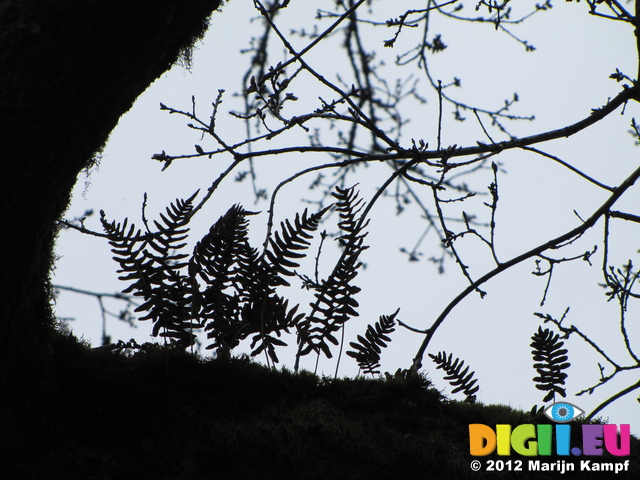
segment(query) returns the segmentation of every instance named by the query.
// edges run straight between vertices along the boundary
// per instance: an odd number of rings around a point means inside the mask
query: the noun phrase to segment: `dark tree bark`
[[[120,117],[151,82],[169,68],[190,45],[205,33],[209,17],[222,0],[108,0],[68,0],[57,2],[42,0],[0,0],[0,216],[2,223],[2,266],[0,276],[0,390],[6,392],[10,384],[14,390],[37,381],[33,376],[43,374],[52,330],[50,270],[53,264],[52,251],[57,231],[56,223],[68,205],[70,192],[80,171],[89,165],[95,153],[101,148]]]

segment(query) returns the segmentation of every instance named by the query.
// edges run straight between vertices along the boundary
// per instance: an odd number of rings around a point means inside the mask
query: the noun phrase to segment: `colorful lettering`
[[[495,452],[501,456],[510,456],[512,450],[523,456],[548,456],[552,455],[553,438],[555,433],[555,453],[559,456],[579,455],[596,456],[602,456],[605,451],[615,456],[630,456],[630,425],[582,425],[582,449],[578,446],[571,448],[571,425],[563,423],[554,425],[544,424],[539,425],[529,424],[521,424],[512,429],[512,425],[504,424],[496,424],[495,429],[483,424],[469,424],[470,455],[475,456],[486,456]]]

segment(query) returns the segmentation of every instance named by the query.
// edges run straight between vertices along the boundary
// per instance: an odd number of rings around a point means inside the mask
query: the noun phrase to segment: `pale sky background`
[[[619,92],[621,86],[607,77],[618,68],[633,78],[638,72],[632,26],[589,16],[587,4],[558,2],[552,10],[538,14],[510,30],[536,47],[533,53],[491,25],[463,24],[435,16],[429,38],[440,32],[448,49],[430,57],[431,75],[446,84],[456,77],[462,79],[462,88],[446,90],[450,96],[482,108],[497,108],[516,91],[520,99],[511,112],[523,116],[535,114],[537,121],[509,124],[510,132],[521,137],[576,123]],[[174,198],[187,198],[197,189],[205,190],[231,160],[229,155],[175,161],[164,173],[151,156],[164,150],[169,154],[192,154],[196,143],[210,151],[218,146],[186,127],[186,118],[159,111],[159,103],[182,110],[191,109],[191,96],[195,94],[199,112],[206,118],[219,88],[227,90],[218,120],[219,133],[231,143],[244,138],[244,124],[225,112],[242,109],[241,100],[234,97],[250,58],[239,53],[262,28],[258,21],[249,22],[250,0],[233,0],[214,16],[209,33],[194,53],[193,70],[175,67],[150,86],[112,133],[98,168],[79,180],[66,218],[81,216],[89,208],[97,213],[86,220],[87,227],[101,232],[97,211],[104,209],[110,220],[127,218],[139,225],[144,191],[148,193],[147,217],[154,220]],[[558,319],[569,305],[569,319],[624,365],[629,363],[618,329],[618,304],[606,300],[601,284],[602,249],[592,257],[593,267],[582,261],[557,266],[545,306],[540,306],[546,278],[533,277],[534,260],[527,261],[483,285],[487,297],[469,296],[450,315],[435,336],[427,352],[449,351],[474,369],[481,388],[477,397],[481,402],[506,404],[527,410],[542,403],[543,393],[534,388],[530,341],[540,322],[533,312],[549,313]],[[363,260],[368,267],[356,278],[360,316],[347,323],[347,343],[363,332],[368,324],[400,307],[399,319],[416,328],[428,328],[445,306],[467,285],[456,264],[448,262],[444,276],[426,258],[439,254],[435,235],[421,245],[422,261],[410,263],[399,248],[411,249],[427,226],[413,206],[397,217],[392,199],[381,199],[374,208]],[[500,173],[496,239],[500,261],[506,260],[580,224],[573,210],[586,219],[609,195],[548,160],[523,152],[510,151],[497,158],[506,173]],[[632,117],[640,119],[640,106],[629,103],[623,116],[618,111],[583,134],[539,146],[607,184],[616,186],[637,167],[640,151],[627,131]],[[66,229],[59,236],[54,283],[99,292],[116,292],[127,286],[119,280],[107,241]],[[411,118],[401,142],[407,146],[414,137],[436,144],[437,98],[418,69],[395,71],[394,57],[415,45],[422,33],[419,29],[403,31],[393,50],[381,46],[394,30],[380,27],[367,30],[368,48],[376,51],[391,81],[411,73],[421,79],[420,90],[428,104],[411,101],[404,105],[406,118]],[[599,357],[576,337],[567,342],[570,363],[566,400],[589,412],[610,395],[637,381],[638,371],[627,372],[590,396],[575,397],[575,393],[597,383]],[[249,182],[237,184],[232,175],[191,223],[190,244],[194,244],[229,207],[238,202],[262,215],[250,218],[253,246],[261,247],[268,203],[254,203]],[[56,306],[58,316],[75,318],[69,323],[75,333],[98,347],[103,328],[97,299],[62,291]],[[257,159],[258,185],[272,192],[275,185],[303,166],[330,161],[328,157],[295,155]],[[399,328],[382,356],[382,371],[408,368],[423,338]],[[618,268],[630,258],[638,263],[638,226],[620,221],[613,223],[610,262]],[[486,139],[470,111],[464,124],[455,121],[445,105],[442,145],[471,145]],[[341,38],[336,37],[309,56],[309,62],[329,79],[350,74],[340,49]],[[304,210],[312,175],[285,189],[276,204],[276,221]],[[630,423],[633,433],[640,434],[639,390],[601,412],[613,423]],[[475,279],[491,268],[489,251],[470,238],[456,244]],[[278,21],[289,29],[312,25],[319,4],[293,0]],[[139,343],[149,341],[150,323],[140,322],[135,330],[110,317],[106,328],[113,341],[135,338]],[[376,165],[356,173],[363,198],[367,201],[391,171],[387,167]],[[383,21],[416,6],[414,1],[372,2],[376,20]],[[579,255],[602,241],[602,222],[558,256]],[[627,314],[630,335],[640,353],[639,302],[631,300]],[[305,91],[305,84],[297,83],[290,88],[302,99],[294,108],[315,107],[320,90]],[[639,185],[618,202],[617,209],[638,214]],[[452,390],[426,356],[423,370],[445,394]],[[292,369],[296,338],[285,338],[291,347],[280,351],[281,364]],[[356,362],[343,354],[339,375],[357,375]],[[492,180],[488,171],[468,180],[483,191]],[[464,210],[488,217],[483,197]],[[289,293],[305,309],[310,299],[294,286]],[[335,358],[321,363],[319,373],[334,375]],[[107,307],[116,313],[123,305],[105,298]],[[306,357],[301,366],[313,371],[315,358]],[[273,38],[274,60],[283,50]],[[309,40],[291,37],[298,49]],[[474,16],[473,2],[465,5],[467,15]],[[322,267],[332,269],[328,252]],[[491,129],[495,141],[506,137]],[[324,2],[329,10],[336,2]]]

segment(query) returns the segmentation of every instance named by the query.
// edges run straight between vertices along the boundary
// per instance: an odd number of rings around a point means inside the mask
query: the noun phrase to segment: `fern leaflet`
[[[479,386],[475,385],[478,380],[473,378],[475,371],[469,372],[469,365],[463,371],[464,362],[457,358],[453,361],[452,353],[447,356],[446,351],[441,351],[437,356],[429,353],[429,357],[438,365],[436,369],[442,369],[448,374],[444,377],[454,388],[452,394],[462,391],[466,396],[466,401],[475,401],[475,393],[479,390]]]
[[[534,363],[533,366],[539,375],[533,378],[537,389],[548,392],[542,401],[547,402],[555,398],[556,393],[566,398],[566,389],[560,385],[565,385],[565,380],[568,375],[563,371],[570,366],[567,354],[567,350],[562,348],[565,343],[559,339],[559,335],[554,333],[549,329],[543,329],[539,326],[538,331],[531,336],[532,342],[530,345],[533,348],[532,353]]]
[[[301,216],[296,214],[294,225],[291,225],[288,219],[280,223],[282,234],[276,231],[273,238],[269,241],[270,248],[265,253],[276,272],[286,276],[294,276],[295,274],[291,269],[296,268],[300,266],[295,259],[300,259],[306,256],[302,251],[308,248],[312,234],[317,228],[322,217],[331,206],[309,216],[306,208]],[[278,277],[277,283],[284,286],[291,286],[284,278]]]
[[[338,225],[343,233],[337,238],[343,248],[341,256],[328,278],[320,282],[315,295],[316,301],[311,304],[312,312],[304,321],[298,324],[298,349],[296,366],[300,357],[313,352],[324,353],[327,358],[332,358],[331,350],[326,341],[338,346],[339,342],[334,334],[339,331],[347,320],[358,315],[356,309],[359,305],[354,297],[361,289],[352,283],[362,265],[359,259],[360,254],[369,247],[362,244],[367,232],[363,232],[369,221],[362,222],[360,214],[364,204],[353,187],[344,190],[336,186],[336,191],[332,195],[338,200],[335,207],[341,219]]]
[[[399,311],[399,309],[390,316],[382,315],[379,320],[373,325],[368,325],[365,336],[358,335],[357,339],[358,343],[354,342],[350,342],[350,346],[354,349],[346,352],[347,355],[353,358],[357,361],[360,368],[364,373],[373,375],[379,374],[381,349],[386,347],[391,340],[389,336],[395,329],[395,318]]]

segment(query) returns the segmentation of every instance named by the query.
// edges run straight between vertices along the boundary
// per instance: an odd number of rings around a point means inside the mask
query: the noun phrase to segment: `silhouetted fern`
[[[341,219],[338,224],[343,234],[337,238],[344,251],[329,277],[316,286],[315,302],[311,304],[312,312],[304,321],[298,324],[298,350],[296,368],[300,357],[313,352],[324,353],[327,358],[333,357],[328,342],[338,346],[339,342],[334,334],[352,317],[358,316],[356,309],[359,305],[354,297],[361,289],[351,283],[356,276],[360,267],[359,256],[367,247],[362,243],[367,232],[362,232],[368,223],[360,220],[360,214],[364,205],[354,187],[343,189],[337,187],[333,195],[337,200],[335,207]]]
[[[560,385],[564,385],[567,374],[562,371],[570,366],[567,355],[567,350],[562,348],[564,342],[559,339],[559,335],[554,333],[549,329],[543,329],[539,326],[538,331],[531,336],[532,342],[530,345],[533,349],[532,352],[534,364],[533,365],[539,375],[533,378],[537,389],[548,392],[542,401],[547,402],[555,398],[556,393],[566,398],[566,389]]]
[[[464,362],[457,358],[452,363],[452,354],[447,355],[445,351],[441,351],[437,356],[429,353],[429,357],[438,365],[437,369],[442,369],[448,374],[444,377],[454,388],[452,394],[462,391],[466,396],[466,401],[475,401],[475,393],[479,390],[479,386],[475,385],[478,379],[473,379],[475,372],[469,373],[469,365],[463,371]]]
[[[135,310],[148,312],[139,320],[152,320],[154,324],[152,332],[154,336],[159,335],[183,345],[191,345],[195,338],[191,332],[192,328],[200,328],[199,324],[191,322],[191,299],[192,291],[188,277],[180,272],[187,264],[182,261],[189,255],[177,252],[186,245],[181,242],[187,237],[189,216],[196,193],[186,200],[177,200],[166,209],[166,215],[160,214],[162,222],[154,221],[157,231],[144,234],[132,224],[129,227],[127,219],[122,223],[108,222],[103,211],[101,211],[101,220],[104,230],[108,235],[114,258],[121,266],[119,279],[134,282],[122,292],[142,296],[145,302]]]
[[[251,316],[247,314],[248,303],[255,299],[252,284],[262,274],[256,271],[257,251],[250,246],[248,240],[248,221],[246,217],[255,214],[245,210],[239,205],[234,205],[212,225],[209,231],[195,246],[189,264],[189,275],[194,279],[198,278],[204,282],[204,289],[198,299],[199,303],[197,311],[204,324],[204,329],[208,332],[207,337],[213,341],[207,348],[217,348],[221,354],[226,355],[245,337],[256,330],[251,325]]]
[[[305,211],[301,219],[297,215],[295,228],[287,221],[281,224],[283,231],[282,236],[276,231],[275,238],[270,244],[276,253],[268,250],[263,257],[248,243],[248,222],[246,217],[255,214],[235,205],[213,225],[207,235],[196,245],[189,267],[190,275],[199,277],[206,285],[201,300],[200,315],[204,322],[208,338],[214,341],[206,348],[217,348],[220,354],[226,355],[243,340],[253,334],[251,346],[253,356],[265,351],[273,362],[279,362],[274,347],[287,345],[279,337],[302,318],[305,314],[297,314],[298,304],[289,310],[288,301],[276,294],[275,287],[289,284],[280,275],[293,275],[288,269],[299,265],[288,259],[305,257],[300,251],[310,244],[304,239],[312,237],[309,233],[317,227],[320,218],[325,210],[309,217]]]
[[[297,215],[293,224],[287,220],[281,223],[281,231],[275,233],[263,255],[250,245],[248,239],[248,216],[255,215],[237,204],[232,207],[212,225],[209,231],[196,245],[188,262],[183,261],[190,256],[179,251],[187,244],[182,242],[187,236],[189,218],[196,193],[185,201],[177,200],[160,216],[161,222],[154,221],[157,231],[144,234],[126,219],[123,223],[108,222],[103,211],[101,219],[114,253],[114,258],[121,266],[122,280],[134,281],[124,290],[143,297],[145,301],[136,311],[147,312],[140,319],[153,321],[153,335],[163,336],[183,346],[193,345],[195,339],[194,330],[203,328],[211,342],[206,348],[216,348],[219,354],[226,355],[242,341],[252,335],[251,344],[253,356],[264,351],[273,362],[278,362],[276,347],[287,345],[279,337],[290,328],[298,324],[305,314],[298,312],[298,304],[289,309],[289,302],[276,294],[275,287],[290,285],[283,277],[295,275],[291,269],[300,266],[295,260],[302,258],[311,238],[327,208],[313,215]]]
[[[350,346],[356,350],[347,351],[346,354],[352,357],[357,361],[360,368],[365,374],[379,374],[381,349],[386,347],[391,340],[388,335],[395,331],[395,318],[399,311],[399,309],[390,316],[382,315],[379,321],[373,325],[368,325],[365,336],[358,335],[357,339],[358,343],[354,342],[350,342]]]
[[[309,240],[314,237],[310,234],[316,230],[322,217],[331,206],[329,206],[309,217],[306,208],[301,218],[299,214],[296,214],[294,225],[291,225],[288,219],[280,224],[282,233],[276,232],[269,242],[270,248],[265,253],[277,273],[288,276],[293,276],[296,274],[290,269],[299,267],[299,265],[294,259],[300,259],[306,257],[300,250],[305,250],[310,245]],[[291,285],[285,279],[278,277],[281,285],[287,286]]]

